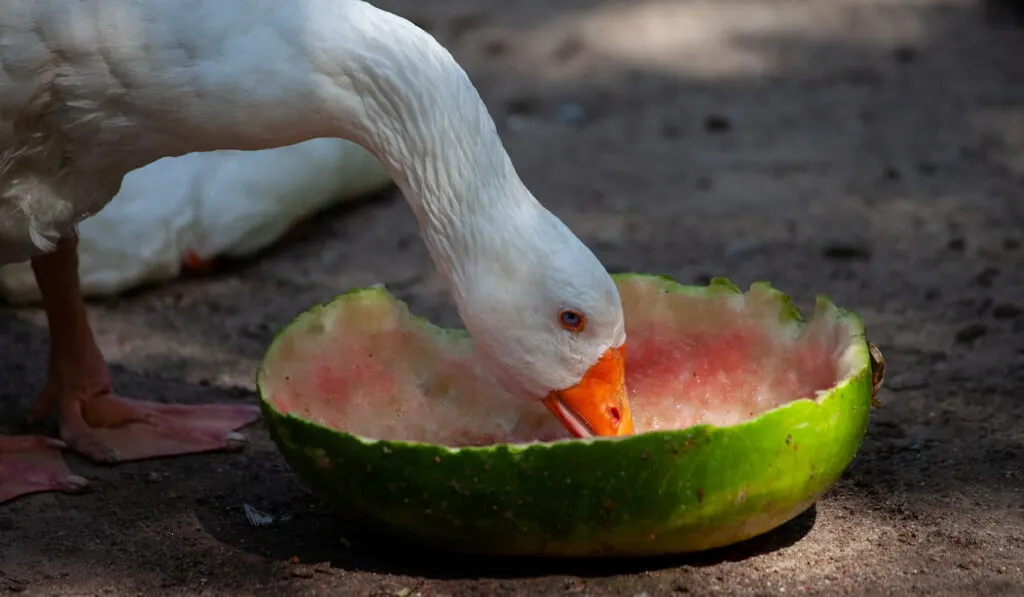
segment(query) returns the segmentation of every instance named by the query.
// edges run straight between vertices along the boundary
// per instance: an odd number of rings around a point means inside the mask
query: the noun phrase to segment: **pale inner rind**
[[[495,385],[475,363],[470,340],[462,334],[438,334],[437,329],[409,315],[404,305],[379,289],[344,297],[341,302],[308,315],[285,332],[271,350],[259,377],[262,391],[281,412],[293,414],[325,426],[372,439],[404,440],[456,446],[511,442],[548,441],[569,435],[539,402],[514,398]],[[627,380],[637,432],[684,428],[701,423],[727,425],[742,422],[795,399],[815,398],[858,370],[863,350],[838,308],[824,305],[807,324],[781,316],[783,307],[777,292],[759,286],[744,294],[664,292],[656,279],[629,279],[618,282],[627,319]]]

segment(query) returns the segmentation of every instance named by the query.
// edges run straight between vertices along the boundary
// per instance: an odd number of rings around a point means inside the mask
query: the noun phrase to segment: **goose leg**
[[[61,455],[61,449],[65,447],[64,442],[56,439],[38,436],[0,436],[0,503],[25,495],[39,492],[52,491],[76,492],[88,484],[86,479],[71,472]]]
[[[59,241],[55,252],[32,259],[32,265],[41,294],[49,325],[51,346],[49,378],[33,409],[33,418],[41,420],[57,409],[61,436],[71,449],[95,461],[109,463],[211,451],[239,449],[245,445],[245,437],[234,431],[259,419],[259,407],[247,405],[172,405],[134,400],[117,395],[112,389],[106,364],[95,342],[87,317],[78,277],[77,238],[67,238]]]

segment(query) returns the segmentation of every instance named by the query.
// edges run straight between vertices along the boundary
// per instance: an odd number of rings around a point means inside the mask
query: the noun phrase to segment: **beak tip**
[[[552,392],[543,400],[546,406],[575,437],[595,436],[606,437],[619,437],[633,435],[635,431],[630,402],[626,389],[623,347],[610,349],[588,370],[579,383],[568,389]]]

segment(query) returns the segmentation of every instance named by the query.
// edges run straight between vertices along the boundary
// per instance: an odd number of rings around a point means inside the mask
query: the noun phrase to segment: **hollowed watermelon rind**
[[[382,289],[358,289],[301,314],[271,345],[257,376],[261,405],[270,434],[288,463],[315,493],[333,502],[347,517],[423,542],[456,551],[484,554],[545,556],[654,555],[698,551],[736,543],[778,527],[807,509],[836,481],[854,457],[865,434],[872,397],[871,357],[860,318],[819,296],[814,317],[836,317],[851,337],[843,357],[852,373],[817,398],[796,400],[740,424],[725,426],[700,425],[677,431],[655,431],[625,438],[452,448],[424,443],[370,439],[327,428],[294,415],[280,412],[263,390],[263,380],[281,337],[315,328],[320,314],[343,308],[353,297],[387,300],[404,310],[406,306]],[[657,283],[663,292],[744,294],[727,280],[716,279],[707,287],[685,286],[665,277],[637,274],[616,275],[617,284]],[[759,282],[749,292],[771,292],[778,300],[781,321],[802,326],[803,318],[786,295]],[[470,341],[462,331],[441,329],[412,315],[409,320],[430,327],[445,343]]]

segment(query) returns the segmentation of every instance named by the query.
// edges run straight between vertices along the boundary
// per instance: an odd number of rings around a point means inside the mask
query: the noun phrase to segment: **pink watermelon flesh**
[[[262,382],[266,394],[283,414],[291,413],[324,426],[368,438],[422,442],[456,446],[568,439],[569,435],[538,401],[519,400],[500,390],[474,362],[471,341],[462,334],[444,332],[410,315],[404,306],[382,290],[369,290],[349,295],[283,334],[266,362]],[[632,402],[637,432],[686,428],[701,423],[728,425],[742,422],[795,399],[813,398],[853,372],[844,370],[842,354],[852,341],[836,308],[821,310],[806,324],[783,316],[779,293],[756,285],[749,293],[713,292],[686,293],[653,291],[651,280],[619,281],[626,317],[627,336],[627,384]]]

